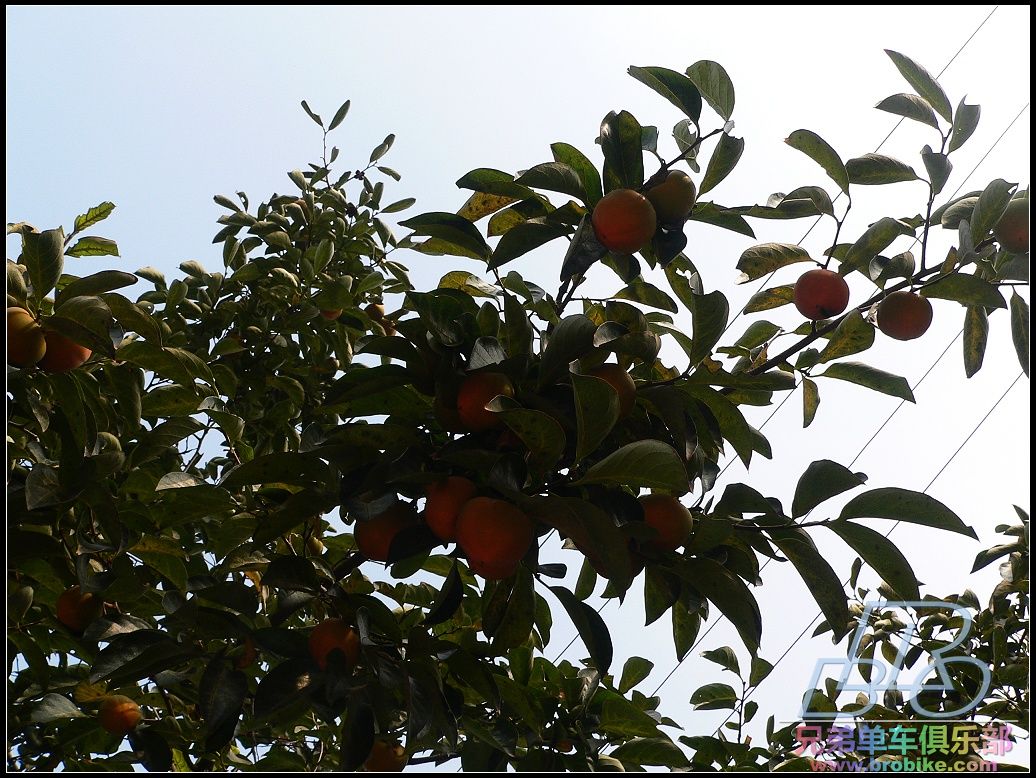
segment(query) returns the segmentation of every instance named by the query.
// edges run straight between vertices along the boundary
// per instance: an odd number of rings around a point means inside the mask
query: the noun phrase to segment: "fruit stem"
[[[846,196],[848,200],[847,206],[841,219],[836,219],[836,230],[833,242],[831,246],[826,253],[826,258],[822,266],[824,269],[828,269],[831,260],[836,247],[837,247],[841,229],[845,221],[852,206],[852,201],[850,193],[846,192]]]
[[[936,195],[934,184],[930,181],[928,181],[930,196],[927,204],[927,208],[922,237],[922,241],[920,264],[920,273],[924,273],[926,269],[926,263],[927,241],[931,226],[931,216]],[[945,154],[945,150],[949,134],[943,136],[940,148],[940,154]]]
[[[681,154],[663,165],[660,171],[666,171],[678,162],[685,159],[690,154],[696,151],[703,141],[723,132],[721,127],[697,139]],[[642,185],[641,189],[645,188]]]

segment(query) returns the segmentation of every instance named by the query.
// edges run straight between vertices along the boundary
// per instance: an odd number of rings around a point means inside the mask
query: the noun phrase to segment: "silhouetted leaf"
[[[837,521],[825,525],[841,538],[890,585],[903,600],[920,600],[918,582],[909,562],[897,546],[880,533],[861,525],[843,521]]]
[[[649,87],[667,99],[695,123],[699,120],[702,106],[702,95],[691,79],[675,71],[660,67],[639,67],[631,66],[628,70],[629,74]]]
[[[854,498],[843,507],[839,519],[868,518],[880,518],[889,519],[947,530],[978,539],[973,529],[965,525],[957,515],[939,501],[925,494],[893,487],[870,490]]]
[[[1014,292],[1011,299],[1010,305],[1012,336],[1020,364],[1025,375],[1029,377],[1029,307],[1024,299]]]
[[[907,81],[917,92],[924,99],[949,123],[952,119],[952,108],[945,93],[934,77],[925,69],[908,57],[897,52],[886,49],[886,53],[893,61],[897,68]]]
[[[908,93],[901,93],[887,97],[876,105],[877,109],[885,111],[926,124],[938,130],[939,126],[938,120],[930,103],[922,97]]]
[[[769,528],[767,533],[772,541],[793,564],[833,630],[835,637],[839,639],[848,631],[849,614],[847,602],[841,580],[820,552],[808,534],[798,528]]]
[[[636,686],[642,681],[647,678],[654,666],[654,663],[641,657],[634,656],[629,658],[624,664],[619,683],[618,689],[621,694],[625,694]]]
[[[963,334],[963,347],[965,371],[969,379],[981,369],[984,356],[989,329],[987,315],[985,309],[977,306],[970,306],[966,309]]]
[[[785,142],[792,147],[805,154],[818,163],[843,192],[848,192],[849,184],[849,177],[844,164],[835,150],[817,134],[809,130],[801,129],[792,132]]]
[[[896,159],[884,155],[869,153],[857,158],[850,159],[845,164],[851,183],[861,185],[879,185],[918,180],[918,176],[910,166]]]
[[[671,446],[656,440],[642,440],[623,446],[589,469],[574,485],[600,483],[636,487],[668,489],[682,495],[688,490],[687,474],[679,457]]]
[[[798,480],[793,501],[792,514],[793,518],[799,518],[808,513],[819,504],[839,494],[864,484],[866,479],[837,463],[830,460],[817,460],[810,464]]]
[[[613,653],[611,638],[605,623],[599,614],[592,608],[577,598],[568,590],[559,586],[550,586],[549,588],[563,605],[588,651],[596,669],[602,675],[607,674],[611,664]]]
[[[912,392],[905,378],[856,362],[842,362],[830,365],[820,376],[834,378],[854,383],[879,392],[904,399],[910,402],[915,402]]]

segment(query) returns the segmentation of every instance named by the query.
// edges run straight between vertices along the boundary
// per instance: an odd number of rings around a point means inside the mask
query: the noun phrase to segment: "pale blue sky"
[[[661,65],[681,70],[698,59],[715,59],[727,68],[736,86],[735,133],[748,141],[740,166],[713,194],[723,203],[763,202],[770,193],[812,183],[832,188],[817,166],[782,143],[789,132],[802,126],[818,131],[847,158],[873,150],[896,121],[871,107],[885,96],[908,89],[881,49],[901,50],[937,73],[992,10],[992,6],[577,7],[467,8],[449,7],[7,8],[7,219],[54,227],[104,199],[119,206],[100,232],[119,241],[122,259],[68,260],[69,272],[154,265],[171,275],[186,258],[217,269],[221,259],[210,243],[220,212],[211,195],[243,189],[256,201],[293,187],[284,173],[317,157],[321,134],[297,106],[302,98],[327,119],[345,98],[353,100],[350,115],[334,137],[346,164],[361,163],[389,131],[398,137],[385,163],[404,174],[388,191],[419,200],[410,213],[456,209],[466,197],[452,183],[473,167],[519,170],[550,159],[549,143],[567,140],[597,160],[593,140],[606,111],[625,108],[664,133],[680,118],[669,104],[625,74],[627,65]],[[857,463],[875,485],[922,489],[1018,372],[1005,311],[993,315],[986,366],[976,378],[965,382],[958,340],[918,392],[918,406],[904,408]],[[953,508],[991,544],[993,525],[1012,521],[1011,503],[1029,504],[1028,382],[1023,378],[930,492]],[[1030,97],[1029,6],[1001,6],[940,79],[954,103],[965,93],[984,110],[978,132],[956,158],[947,193],[956,188]],[[812,459],[829,458],[847,464],[897,401],[826,382],[816,423],[803,432],[799,397],[793,398],[765,427],[774,447],[774,462],[758,461],[747,479],[737,464],[725,474],[789,502],[797,477]],[[789,566],[771,565],[758,596],[764,612],[763,656],[774,661],[815,613],[815,605]],[[979,544],[902,527],[893,536],[915,558],[918,576],[936,594],[960,589]],[[935,323],[926,338],[905,345],[881,339],[865,360],[916,382],[961,327],[962,308],[937,301]],[[616,641],[617,664],[635,652],[655,660],[652,689],[674,665],[667,618],[645,630],[636,591],[623,607],[604,610]],[[721,288],[739,308],[756,286],[733,287],[736,259],[752,240],[706,227],[694,227],[688,249],[710,288]],[[803,640],[756,696],[762,713],[790,720],[817,656],[831,653],[829,642]],[[1026,112],[968,182],[968,190],[997,177],[1029,185],[1030,115]],[[717,714],[689,712],[689,693],[715,673],[707,662],[689,659],[665,686],[663,711],[697,734],[717,725]],[[847,229],[857,234],[880,214],[911,215],[921,209],[921,183],[862,191]],[[417,285],[427,287],[452,268],[479,269],[467,260],[405,256]],[[906,122],[883,150],[919,166],[916,150],[931,139],[924,127]],[[514,266],[549,290],[555,288],[560,254],[549,248]],[[759,240],[798,241],[807,224],[755,223]],[[853,556],[829,537],[816,535],[838,570],[847,570]],[[743,656],[736,635],[724,623],[697,650],[730,644]],[[969,583],[983,598],[995,582],[995,565]],[[594,293],[613,293],[619,285],[605,272],[591,280]],[[554,638],[559,650],[573,633],[559,612]],[[832,238],[826,225],[805,243],[816,251]],[[750,409],[750,418],[758,427],[772,409]],[[790,325],[795,315],[783,308],[772,320]],[[945,252],[949,238],[937,235],[933,250]],[[774,283],[794,281],[794,268]]]

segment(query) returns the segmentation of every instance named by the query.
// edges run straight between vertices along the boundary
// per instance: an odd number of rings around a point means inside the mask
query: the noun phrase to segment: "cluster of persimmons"
[[[86,362],[92,354],[91,350],[76,343],[59,332],[46,329],[39,324],[29,311],[20,307],[7,307],[7,363],[20,368],[30,368],[36,366],[49,373],[61,373],[77,368]]]

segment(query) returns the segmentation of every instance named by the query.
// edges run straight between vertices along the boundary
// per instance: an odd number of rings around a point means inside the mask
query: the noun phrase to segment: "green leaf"
[[[734,211],[714,203],[705,201],[696,202],[689,218],[692,221],[704,223],[735,232],[754,239],[755,235],[751,227],[743,217]]]
[[[566,282],[576,276],[582,275],[595,263],[605,256],[609,251],[596,239],[590,216],[586,214],[580,223],[573,237],[563,260],[560,275],[562,282]]]
[[[667,294],[657,287],[643,280],[643,278],[638,276],[627,286],[613,295],[613,299],[623,299],[641,303],[648,306],[676,313],[679,309],[675,301]]]
[[[948,122],[952,121],[952,108],[945,93],[934,77],[925,69],[911,59],[897,52],[886,49],[887,54],[910,85],[923,98]]]
[[[502,195],[489,194],[475,191],[458,211],[457,215],[473,223],[490,214],[494,214],[514,202],[514,198]],[[502,234],[505,230],[497,232],[493,227],[494,223],[501,224],[497,219],[498,215],[491,219],[488,235],[492,236]],[[541,201],[538,197],[529,201],[542,205]],[[513,223],[520,223],[524,218],[516,217]],[[511,212],[510,208],[503,213]],[[545,212],[545,206],[541,209]]]
[[[617,114],[611,111],[604,119],[600,129],[600,141],[605,158],[604,183],[606,193],[621,188],[638,189],[644,181],[643,154],[641,147],[642,128],[634,116],[625,110]]]
[[[749,682],[750,686],[755,687],[759,685],[770,673],[773,669],[773,665],[764,659],[757,657],[753,657],[751,667]]]
[[[871,261],[897,238],[904,235],[914,235],[914,230],[898,220],[887,217],[883,217],[876,222],[870,225],[867,229],[852,245],[848,250],[839,268],[839,274],[846,275],[853,270],[868,267]]]
[[[825,525],[844,541],[904,600],[920,600],[919,584],[908,560],[895,544],[882,534],[864,526],[844,521],[836,521]]]
[[[965,372],[969,379],[981,369],[987,342],[989,328],[987,315],[984,307],[970,306],[966,309],[963,334],[963,345]]]
[[[792,514],[793,518],[799,518],[808,513],[819,504],[839,494],[864,484],[866,479],[837,463],[830,460],[817,460],[810,464],[798,481],[793,501]]]
[[[153,418],[183,415],[189,415],[198,409],[201,399],[195,388],[175,384],[156,387],[142,397],[141,412],[143,416]]]
[[[580,151],[567,143],[558,142],[551,144],[552,153],[556,162],[566,165],[575,171],[585,196],[584,201],[588,207],[592,208],[603,197],[603,192],[600,174],[592,162]]]
[[[611,515],[587,500],[573,497],[550,497],[536,499],[531,511],[574,543],[584,555],[595,571],[617,585],[620,589],[625,590],[633,576],[627,535],[619,530]]]
[[[690,309],[693,327],[692,345],[688,355],[690,366],[694,367],[711,354],[713,349],[725,330],[729,314],[729,302],[719,290],[702,295],[695,294],[692,299],[693,303]]]
[[[521,256],[553,240],[570,234],[570,227],[561,224],[547,223],[538,219],[530,219],[514,226],[503,235],[498,243],[488,267],[491,269],[496,268]]]
[[[563,587],[551,585],[549,588],[563,605],[588,651],[596,669],[602,676],[608,673],[613,655],[612,643],[606,624],[596,611]]]
[[[572,373],[571,377],[576,413],[577,442],[574,463],[578,463],[585,457],[597,449],[610,432],[619,417],[619,399],[617,391],[605,380],[591,376]]]
[[[313,112],[306,101],[302,99],[301,105],[304,110],[307,114],[316,124],[322,128],[324,127],[322,120],[319,115]]]
[[[551,191],[569,195],[589,205],[589,199],[579,172],[567,164],[559,162],[550,162],[536,165],[523,173],[516,179],[516,183],[529,187]],[[526,197],[533,194],[531,190]]]
[[[706,171],[699,188],[699,194],[703,194],[712,189],[728,176],[737,164],[744,150],[745,142],[743,138],[736,138],[727,134],[722,134],[719,141],[711,157]]]
[[[372,151],[369,161],[372,163],[384,156],[390,149],[394,142],[395,138],[395,134],[388,134],[383,142]]]
[[[56,693],[48,693],[32,706],[31,721],[38,724],[47,724],[54,721],[71,718],[84,717],[84,713],[68,698]]]
[[[939,222],[943,228],[957,230],[963,220],[970,221],[974,207],[981,193],[972,193],[950,201],[932,213],[932,223]]]
[[[1004,213],[1011,199],[1015,185],[1007,182],[1002,179],[996,179],[988,184],[979,197],[976,203],[970,219],[971,236],[973,243],[977,245],[988,235]]]
[[[910,402],[916,402],[905,378],[872,367],[858,362],[843,362],[830,365],[820,376],[824,376],[854,383],[876,391],[906,400]]]
[[[686,471],[680,458],[671,446],[656,440],[641,440],[623,446],[589,469],[584,476],[572,484],[581,485],[597,483],[636,487],[665,489],[680,494],[687,493],[689,486]]]
[[[702,621],[700,606],[697,600],[697,593],[685,591],[676,602],[672,603],[671,618],[674,650],[678,661],[683,661],[695,644],[699,633]]]
[[[313,485],[319,486],[328,484],[331,479],[331,471],[328,465],[315,455],[298,453],[275,453],[258,457],[235,467],[228,472],[219,485],[229,489],[250,485],[258,485],[277,482],[302,486]]]
[[[875,328],[865,320],[858,310],[854,309],[844,316],[820,353],[817,363],[822,363],[868,350],[873,345],[875,337]]]
[[[385,214],[389,214],[399,212],[408,209],[416,203],[416,198],[404,198],[380,209],[380,213]]]
[[[880,285],[891,278],[911,278],[915,272],[916,266],[914,255],[909,250],[890,258],[879,255],[870,261],[868,269],[868,275],[873,282]]]
[[[818,163],[843,192],[848,193],[849,183],[849,177],[844,164],[835,150],[817,134],[808,130],[800,129],[791,133],[785,142],[793,148],[805,154]]]
[[[690,701],[695,710],[701,710],[734,709],[738,701],[738,697],[731,685],[720,683],[711,683],[699,688],[692,694]]]
[[[947,154],[935,152],[930,146],[925,145],[922,150],[922,159],[935,193],[939,194],[943,189],[952,170],[952,165]]]
[[[836,639],[840,639],[848,630],[849,617],[848,606],[841,580],[820,552],[808,534],[797,528],[770,528],[767,532],[770,539],[792,563],[832,628]]]
[[[622,671],[618,689],[621,694],[625,694],[636,686],[642,681],[647,678],[654,666],[654,663],[641,657],[634,656],[628,659],[625,663]]]
[[[430,236],[455,245],[484,259],[488,260],[491,254],[491,250],[476,227],[468,220],[454,214],[438,212],[428,213],[400,222],[400,226],[413,230],[414,234]]]
[[[654,765],[673,768],[689,768],[689,761],[681,749],[669,739],[664,737],[657,738],[632,738],[609,753],[611,757],[631,765]]]
[[[937,117],[930,103],[922,97],[908,93],[899,93],[886,98],[876,105],[877,109],[889,112],[930,126],[938,130],[940,129]]]
[[[737,269],[742,272],[744,276],[738,278],[738,283],[743,283],[764,277],[785,266],[800,262],[811,261],[811,257],[805,249],[798,245],[771,242],[753,246],[743,252],[737,264]]]
[[[969,105],[965,103],[965,98],[961,99],[953,119],[952,129],[947,152],[953,152],[962,146],[971,136],[977,128],[981,114],[981,108],[977,105]]]
[[[96,236],[84,236],[78,240],[72,247],[65,251],[65,255],[73,257],[94,256],[119,256],[119,251],[116,242],[110,239]]]
[[[473,297],[494,298],[500,291],[498,287],[482,278],[466,271],[451,271],[440,279],[437,288],[456,289],[465,292]]]
[[[724,395],[708,387],[694,386],[687,389],[689,394],[704,403],[718,422],[723,438],[729,441],[744,464],[748,466],[756,447],[756,441],[753,429],[747,422],[739,408]]]
[[[705,101],[725,120],[730,120],[735,104],[735,97],[733,84],[724,68],[718,63],[707,60],[701,60],[687,68],[686,74],[698,89]]]
[[[892,487],[871,490],[854,498],[843,507],[839,519],[868,518],[880,518],[894,520],[942,529],[977,538],[974,530],[963,523],[960,518],[942,503],[923,493]]]
[[[37,233],[31,232],[22,232],[22,253],[19,261],[27,268],[34,299],[41,300],[53,290],[62,273],[64,248],[64,232],[58,228]]]
[[[1020,541],[1000,545],[981,551],[976,555],[971,573],[974,573],[990,564],[995,560],[1014,552],[1023,553],[1029,552],[1026,544]]]
[[[106,201],[91,208],[84,214],[77,216],[74,223],[74,232],[78,233],[87,228],[104,220],[112,213],[115,208],[114,203]]]
[[[350,108],[351,103],[350,100],[346,100],[335,113],[332,120],[327,128],[329,132],[338,127],[345,118]]]
[[[539,195],[519,202],[497,213],[490,219],[487,229],[487,235],[491,237],[501,236],[514,227],[530,218],[547,216],[552,211]],[[474,220],[494,211],[510,202],[510,198],[499,198],[499,201],[489,203],[475,213],[461,213],[467,218]],[[469,199],[469,204],[474,200],[475,196]],[[464,211],[468,210],[466,205]],[[487,195],[483,197],[492,197]]]
[[[74,279],[62,288],[55,298],[55,309],[59,307],[69,299],[79,296],[91,296],[136,284],[139,280],[134,274],[113,270],[106,270],[82,278]]]
[[[758,604],[750,590],[742,580],[712,558],[685,558],[674,571],[717,606],[721,613],[734,625],[750,653],[755,657],[762,632],[762,620]]]
[[[794,301],[794,284],[790,284],[759,291],[751,297],[745,308],[745,313],[756,313],[790,304]]]
[[[45,327],[55,330],[78,343],[110,356],[115,354],[110,334],[112,315],[110,310],[102,298],[95,296],[79,296],[63,301],[61,307],[56,309],[53,316],[45,317],[41,320]]]
[[[738,339],[734,344],[734,348],[753,349],[767,342],[782,329],[779,326],[771,322],[764,320],[759,320],[752,323]],[[722,351],[726,352],[726,348]]]
[[[524,566],[519,566],[504,614],[502,622],[493,635],[492,644],[494,651],[500,653],[527,642],[535,621],[535,597],[532,571]]]
[[[919,293],[925,297],[955,301],[966,306],[977,306],[987,308],[1006,308],[1008,304],[996,286],[972,274],[958,272],[950,274],[922,287]]]
[[[833,203],[828,193],[823,188],[815,186],[805,186],[797,188],[783,197],[777,208],[787,207],[802,200],[808,200],[819,213],[834,217]]]
[[[589,318],[581,313],[563,318],[549,336],[542,354],[539,385],[543,387],[554,382],[568,371],[569,363],[583,356],[593,348],[593,339],[596,326]]]
[[[870,153],[862,156],[848,160],[845,165],[851,183],[861,185],[879,185],[918,180],[916,172],[908,165],[894,158],[878,154]]]
[[[121,295],[113,293],[104,293],[102,298],[116,320],[126,332],[134,332],[155,347],[161,347],[162,341],[162,331],[157,321],[140,306]]]
[[[660,67],[641,67],[631,66],[628,70],[629,74],[649,87],[668,100],[696,124],[699,120],[702,106],[702,95],[693,81],[686,76],[675,71]]]
[[[1025,375],[1029,377],[1029,307],[1024,299],[1014,292],[1011,299],[1010,305],[1012,336],[1020,364]]]
[[[216,656],[208,665],[202,675],[199,687],[198,707],[205,722],[206,737],[205,746],[207,750],[221,750],[232,740],[236,726],[242,711],[248,690],[248,682],[243,672],[233,669],[228,661],[221,656]]]
[[[717,649],[703,651],[701,656],[707,660],[715,663],[734,673],[740,677],[740,667],[735,653],[731,647],[724,646]]]
[[[602,700],[600,711],[600,727],[603,731],[617,734],[624,738],[640,736],[652,738],[660,735],[657,722],[647,713],[642,710],[633,703],[616,693],[606,689],[600,689],[596,692],[594,702]]]
[[[803,378],[802,384],[803,392],[803,428],[808,427],[814,420],[820,401],[819,390],[815,382],[807,378]]]
[[[498,415],[503,421],[522,441],[528,449],[527,465],[531,474],[542,477],[548,474],[553,469],[565,450],[566,438],[563,428],[553,417],[546,413],[531,409],[516,408],[497,411]]]
[[[520,301],[513,295],[504,294],[504,308],[505,320],[501,340],[508,355],[512,357],[529,354],[531,350],[533,337],[533,328],[528,316]]]

